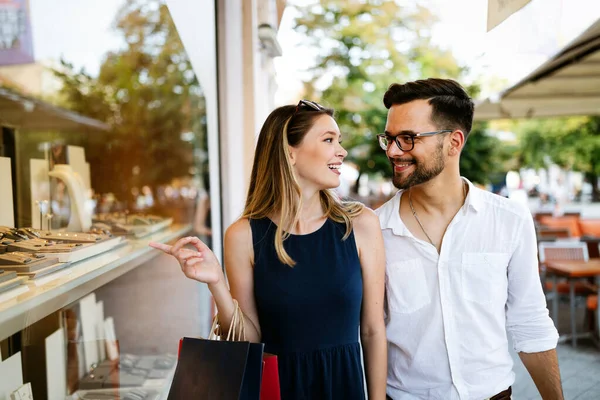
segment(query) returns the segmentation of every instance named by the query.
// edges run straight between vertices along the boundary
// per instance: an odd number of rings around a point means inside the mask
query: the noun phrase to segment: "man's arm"
[[[551,350],[534,353],[526,353],[522,352],[518,353],[522,361],[532,378],[543,400],[564,400],[562,389],[556,349]]]
[[[532,218],[528,211],[523,214],[523,219],[521,225],[515,233],[516,245],[508,267],[508,297],[506,307],[506,321],[507,329],[513,340],[514,347],[521,358],[544,400],[563,400],[558,362],[555,349],[558,339],[558,333],[549,315],[545,297],[541,286],[537,255],[537,240]]]

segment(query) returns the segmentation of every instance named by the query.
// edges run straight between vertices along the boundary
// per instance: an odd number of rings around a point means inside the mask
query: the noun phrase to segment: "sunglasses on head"
[[[326,110],[324,109],[326,108],[322,106],[315,102],[308,100],[300,100],[297,106],[296,105],[295,113],[299,111],[301,107],[307,108],[311,110],[320,111]]]

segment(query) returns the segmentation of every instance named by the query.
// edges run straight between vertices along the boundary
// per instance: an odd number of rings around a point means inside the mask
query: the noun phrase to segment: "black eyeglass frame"
[[[386,134],[378,134],[377,136],[380,148],[386,151],[388,150],[390,145],[389,140],[391,139],[397,145],[399,149],[405,152],[413,150],[415,143],[414,139],[420,137],[427,137],[445,133],[449,133],[455,131],[450,129],[445,129],[443,130],[413,134],[402,134],[394,136],[390,136]],[[403,149],[398,139],[399,136],[407,137],[411,137],[411,145],[409,149]],[[388,144],[384,146],[383,140],[387,140]]]

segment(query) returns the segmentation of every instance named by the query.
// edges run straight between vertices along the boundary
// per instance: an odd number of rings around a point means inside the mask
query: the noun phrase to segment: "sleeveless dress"
[[[269,218],[250,220],[253,239],[254,255],[254,293],[265,352],[278,355],[279,374],[282,400],[308,399],[312,400],[365,399],[360,345],[358,341],[363,288],[362,273],[353,232],[346,240],[342,241],[346,226],[328,219],[323,226],[313,233],[302,235],[292,235],[284,241],[284,248],[297,264],[293,267],[283,264],[278,259],[274,245],[276,226]]]

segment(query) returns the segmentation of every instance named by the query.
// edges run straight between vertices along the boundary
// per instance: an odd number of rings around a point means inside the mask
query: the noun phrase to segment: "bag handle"
[[[242,341],[246,341],[245,318],[237,300],[233,299],[234,309],[229,330],[225,338],[219,319],[219,314],[217,313],[214,317],[208,340]]]

